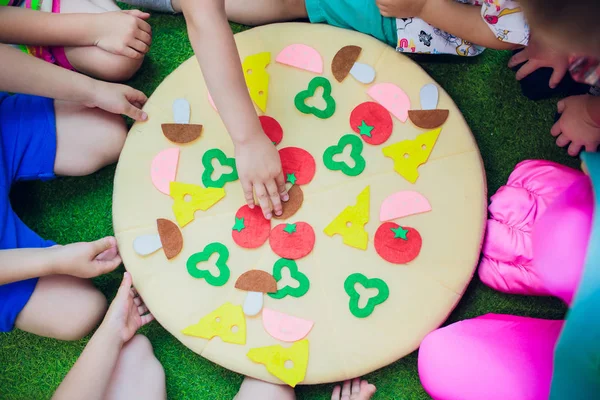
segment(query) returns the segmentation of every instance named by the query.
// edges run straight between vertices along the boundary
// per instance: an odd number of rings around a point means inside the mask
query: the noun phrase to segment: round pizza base
[[[341,47],[352,44],[362,47],[359,61],[373,66],[376,71],[375,83],[388,82],[396,84],[408,94],[413,109],[420,109],[419,92],[423,85],[434,82],[417,64],[367,35],[323,25],[289,23],[266,26],[235,35],[241,59],[260,52],[271,52],[271,62],[267,69],[270,81],[266,114],[277,119],[284,129],[284,138],[278,149],[295,145],[312,153],[317,165],[316,177],[309,185],[303,185],[304,204],[289,221],[274,220],[272,224],[302,221],[309,223],[316,233],[316,244],[311,254],[297,261],[299,268],[310,280],[310,291],[301,298],[286,297],[279,300],[264,296],[265,307],[313,321],[315,326],[308,335],[310,354],[304,384],[328,383],[363,375],[393,362],[417,349],[424,336],[441,325],[456,305],[471,279],[478,261],[484,231],[486,211],[486,183],[481,158],[475,141],[459,110],[441,87],[438,108],[451,111],[428,162],[421,166],[416,184],[412,184],[393,171],[393,161],[382,154],[383,147],[424,133],[408,120],[404,123],[395,118],[392,136],[381,146],[364,145],[366,168],[362,174],[352,177],[325,168],[322,159],[323,152],[345,134],[352,133],[349,123],[350,112],[360,103],[373,100],[366,93],[370,85],[361,84],[349,75],[341,84],[332,77],[331,60]],[[161,217],[173,220],[172,199],[155,188],[149,175],[152,158],[160,151],[172,147],[181,148],[176,181],[201,185],[202,154],[209,149],[220,148],[231,158],[234,154],[233,146],[218,114],[209,104],[206,86],[196,60],[192,57],[167,77],[150,98],[144,109],[151,118],[132,127],[119,162],[115,179],[113,212],[114,228],[125,266],[132,275],[134,284],[159,323],[191,350],[228,369],[262,380],[281,383],[260,364],[253,363],[246,355],[251,348],[282,344],[264,330],[260,316],[246,317],[247,337],[245,346],[223,343],[220,338],[208,340],[183,335],[181,331],[225,303],[243,304],[246,292],[234,288],[235,280],[246,270],[259,269],[272,273],[273,265],[278,258],[267,243],[255,250],[246,250],[234,244],[231,235],[235,212],[245,203],[240,182],[226,183],[226,197],[210,209],[196,212],[194,220],[182,229],[184,243],[182,252],[169,262],[161,251],[145,257],[135,254],[132,244],[137,236],[156,233],[156,220]],[[373,239],[378,226],[380,205],[387,196],[401,190],[416,190],[431,202],[432,211],[396,220],[399,224],[417,229],[423,238],[423,246],[418,258],[406,265],[394,265],[385,261],[375,252]],[[324,75],[331,83],[338,109],[331,118],[323,120],[299,112],[294,105],[294,95],[305,89],[316,74],[274,62],[276,56],[284,47],[300,42],[315,48],[324,60]],[[364,251],[344,245],[340,236],[328,237],[322,231],[345,207],[355,204],[357,195],[370,185],[370,219],[365,228],[369,235],[368,249]],[[189,275],[186,268],[186,259],[214,241],[225,243],[230,252],[228,263],[232,276],[223,287],[214,287]],[[355,272],[386,281],[390,297],[367,318],[359,319],[350,314],[344,280]],[[186,98],[191,105],[191,123],[202,124],[204,128],[201,138],[187,145],[172,144],[162,135],[161,124],[173,122],[172,105],[176,98]]]

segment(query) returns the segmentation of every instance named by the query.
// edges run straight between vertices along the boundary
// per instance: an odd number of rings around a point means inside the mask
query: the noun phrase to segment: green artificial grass
[[[534,158],[548,159],[575,167],[579,163],[556,146],[549,132],[554,116],[556,99],[532,103],[523,97],[511,71],[506,66],[510,53],[487,50],[482,56],[472,59],[440,56],[416,59],[450,95],[462,111],[478,142],[485,165],[488,180],[489,194],[493,194],[505,182],[516,164],[522,160]],[[113,233],[111,223],[111,202],[114,165],[88,177],[59,179],[49,183],[36,182],[18,185],[13,192],[13,206],[25,222],[44,237],[62,243],[92,240]],[[42,338],[19,331],[0,335],[0,399],[45,399],[50,397],[82,351],[88,339],[70,343]],[[241,381],[242,377],[217,366],[188,350],[155,322],[141,330],[152,342],[157,356],[166,372],[169,399],[232,399]],[[164,78],[193,54],[186,33],[184,20],[181,16],[155,15],[150,20],[154,34],[153,45],[140,71],[130,84],[150,95]],[[448,323],[492,312],[556,319],[564,317],[565,307],[556,299],[504,295],[488,288],[475,277],[457,308],[450,317]],[[428,399],[420,384],[417,371],[417,352],[365,377],[379,388],[375,399]],[[97,285],[109,299],[113,298],[123,272],[122,266],[117,271],[94,280]],[[298,399],[329,399],[333,384],[298,388]],[[231,25],[236,33],[246,28],[238,25]]]

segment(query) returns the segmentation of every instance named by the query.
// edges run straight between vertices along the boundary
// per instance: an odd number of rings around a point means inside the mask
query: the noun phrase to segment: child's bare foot
[[[556,143],[560,148],[569,145],[568,152],[570,156],[577,156],[584,147],[587,152],[596,152],[600,143],[600,124],[598,121],[600,118],[599,100],[590,95],[581,95],[579,96],[572,96],[562,100],[558,104],[558,112],[562,114],[560,118],[551,129],[551,134],[556,137]]]
[[[294,389],[286,385],[278,385],[262,381],[249,377],[245,377],[237,394],[234,398],[234,400],[254,400],[258,399],[263,400],[296,400]]]
[[[360,378],[356,378],[352,380],[353,381],[348,380],[344,382],[342,387],[339,386],[335,386],[332,395],[331,400],[369,400],[376,393],[376,388],[373,384],[369,384],[366,380],[361,380]]]

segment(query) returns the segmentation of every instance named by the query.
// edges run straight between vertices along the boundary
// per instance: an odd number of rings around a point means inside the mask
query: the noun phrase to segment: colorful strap
[[[586,261],[581,281],[570,310],[567,315],[566,321],[555,350],[554,359],[554,370],[550,396],[550,400],[564,400],[591,399],[596,398],[600,392],[600,212],[600,153],[583,153],[582,158],[586,165],[592,181],[595,193],[595,211]]]

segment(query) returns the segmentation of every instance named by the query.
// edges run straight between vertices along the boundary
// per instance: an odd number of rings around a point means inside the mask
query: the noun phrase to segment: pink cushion
[[[488,314],[469,320],[458,322],[430,333],[423,341],[419,350],[418,363],[419,375],[424,388],[435,400],[548,400],[551,380],[554,348],[564,321],[538,319],[508,315]]]
[[[541,279],[539,271],[533,265],[532,233],[534,225],[552,202],[576,181],[585,175],[579,171],[553,162],[537,160],[528,160],[517,164],[506,185],[500,188],[492,198],[489,208],[490,217],[488,221],[486,237],[483,247],[483,256],[479,268],[479,277],[486,285],[503,292],[517,294],[542,295],[552,295]]]

